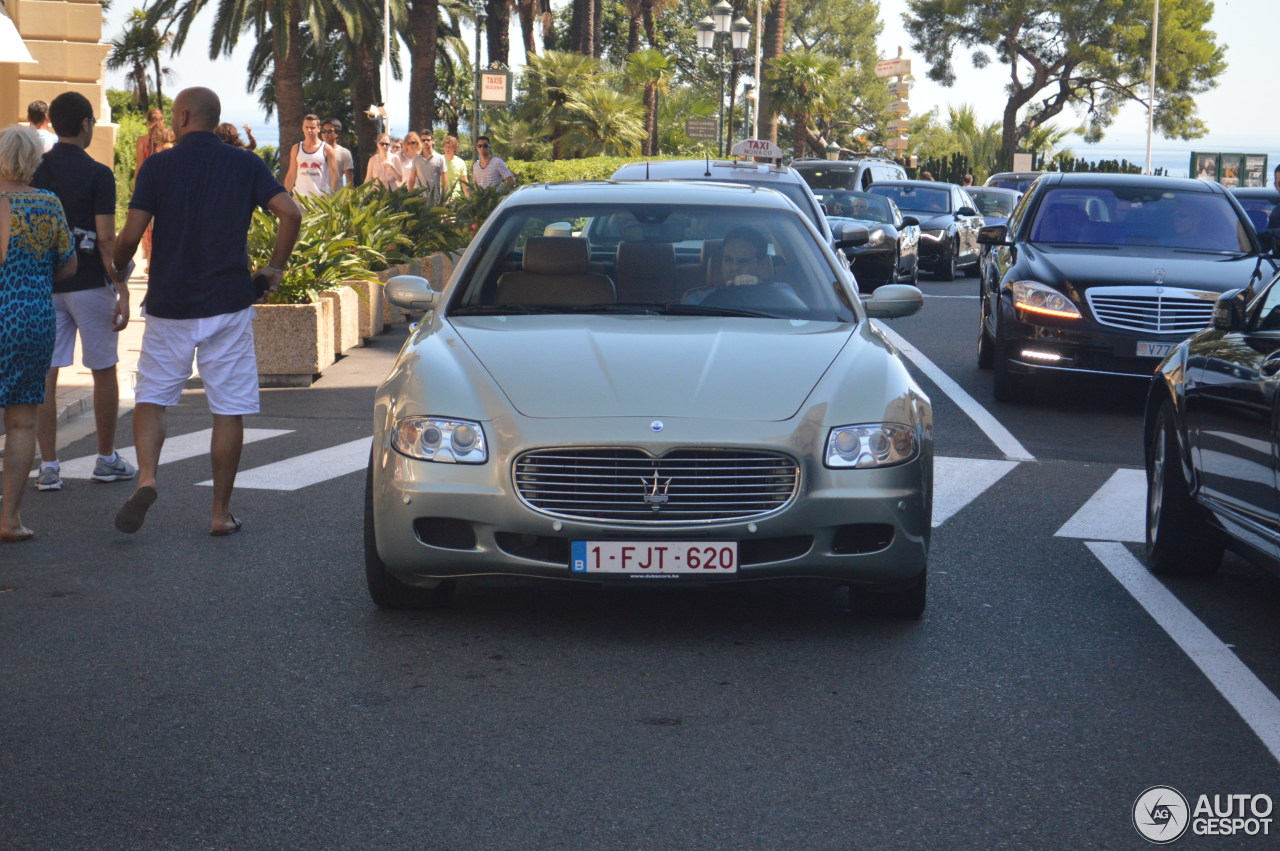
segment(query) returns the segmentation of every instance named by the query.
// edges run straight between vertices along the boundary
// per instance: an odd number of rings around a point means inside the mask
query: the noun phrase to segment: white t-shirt
[[[503,160],[497,157],[492,157],[487,166],[482,166],[479,157],[472,163],[472,182],[478,187],[490,187],[500,185],[506,178],[514,176]]]
[[[41,128],[36,130],[42,142],[44,152],[48,153],[57,142],[58,138],[55,132]]]
[[[339,187],[351,185],[354,180],[354,171],[353,156],[350,150],[340,145],[331,145],[331,150],[336,151],[336,167],[338,171],[339,181]],[[347,174],[350,170],[352,174],[352,179],[348,181]]]
[[[305,150],[305,141],[297,144],[297,176],[294,188],[295,193],[299,195],[322,195],[331,193],[330,177],[327,169],[325,156],[326,144],[322,142],[312,151]]]

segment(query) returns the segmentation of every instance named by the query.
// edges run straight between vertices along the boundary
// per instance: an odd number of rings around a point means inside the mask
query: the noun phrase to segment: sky
[[[1210,26],[1226,49],[1227,68],[1217,87],[1199,98],[1199,113],[1210,129],[1207,138],[1189,141],[1154,138],[1153,145],[1161,162],[1175,163],[1184,174],[1190,150],[1270,152],[1272,168],[1280,161],[1280,114],[1269,97],[1269,83],[1274,77],[1274,26],[1266,25],[1280,19],[1275,0],[1217,0]],[[277,138],[274,120],[267,122],[258,107],[256,95],[244,92],[249,47],[242,45],[230,59],[208,60],[206,33],[213,14],[207,10],[198,20],[183,52],[165,62],[176,72],[170,91],[195,84],[213,87],[222,98],[224,119],[238,124],[249,123],[263,142]],[[915,56],[915,82],[909,99],[915,115],[937,106],[944,116],[948,106],[972,105],[981,121],[1000,121],[1004,100],[1002,88],[1008,75],[1004,68],[973,69],[967,57],[956,57],[957,84],[949,89],[927,80],[924,59]],[[1099,147],[1090,149],[1077,138],[1066,143],[1078,154],[1092,158],[1124,155],[1130,159],[1143,159],[1146,137],[1146,111],[1136,104],[1123,110]],[[881,56],[895,57],[900,45],[908,58],[913,58],[910,41],[901,22],[907,0],[880,0],[882,31],[879,41]],[[408,81],[393,81],[390,93],[393,129],[401,132],[408,99]],[[107,15],[104,38],[116,37],[134,4],[126,0],[117,0]],[[524,60],[520,36],[513,20],[511,61],[518,71]],[[108,72],[108,85],[123,88],[123,72]],[[1073,126],[1079,119],[1064,112],[1055,122],[1061,127]],[[395,107],[402,105],[399,128]]]

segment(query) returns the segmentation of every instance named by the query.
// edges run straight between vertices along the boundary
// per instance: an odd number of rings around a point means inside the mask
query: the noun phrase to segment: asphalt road
[[[343,359],[312,389],[266,391],[256,439],[246,447],[234,507],[246,531],[228,539],[208,538],[208,456],[199,454],[163,465],[159,501],[137,536],[118,535],[110,522],[130,486],[71,481],[61,493],[27,495],[23,515],[40,539],[0,550],[0,848],[1146,848],[1132,823],[1134,800],[1149,787],[1168,784],[1186,795],[1280,794],[1269,703],[1241,707],[1231,685],[1216,684],[1203,649],[1220,641],[1273,702],[1280,691],[1280,582],[1231,557],[1214,580],[1158,583],[1214,639],[1194,646],[1205,672],[1111,570],[1142,549],[1099,522],[1132,510],[1130,491],[1111,504],[1102,496],[1141,473],[1141,388],[1068,384],[1025,406],[993,403],[989,376],[974,365],[978,289],[973,279],[929,284],[925,311],[889,325],[1006,429],[1027,452],[1016,459],[921,367],[921,381],[935,402],[937,455],[947,458],[955,511],[934,529],[929,612],[917,623],[849,617],[831,592],[772,587],[686,592],[591,591],[571,587],[465,588],[449,611],[382,613],[366,597],[361,561],[362,443],[370,433],[371,388],[388,368],[401,341],[389,335]],[[193,389],[169,415],[170,442],[209,427],[202,393]],[[1275,847],[1268,837],[1185,835],[1179,847]],[[63,450],[64,459],[93,452],[88,437]]]

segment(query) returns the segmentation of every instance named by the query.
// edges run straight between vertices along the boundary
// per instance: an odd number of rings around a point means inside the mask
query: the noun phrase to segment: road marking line
[[[336,446],[304,454],[241,472],[237,476],[235,484],[237,489],[243,488],[286,491],[292,491],[367,468],[372,440],[371,435]],[[202,486],[212,486],[212,480],[197,483]]]
[[[1280,701],[1226,645],[1133,556],[1124,544],[1115,542],[1087,542],[1087,546],[1107,569],[1187,655],[1255,733],[1274,758],[1280,761]]]
[[[904,338],[878,321],[875,326],[911,361],[948,395],[983,432],[1008,459],[1018,461],[1035,461],[1034,457],[1004,426],[957,383]]]
[[[936,528],[973,501],[1018,465],[1017,461],[967,458],[943,457],[935,457],[935,468],[932,527]]]
[[[209,454],[212,429],[203,430],[168,438],[164,444],[160,461],[161,465]],[[61,477],[65,479],[90,479],[98,456],[94,454],[60,463]],[[244,443],[247,444],[290,433],[294,430],[274,429],[244,429]],[[124,456],[132,463],[136,463],[136,448],[132,446],[119,448],[118,452]]]
[[[1118,469],[1070,519],[1056,532],[1054,536],[1094,540],[1140,543],[1145,543],[1146,476],[1144,470]]]

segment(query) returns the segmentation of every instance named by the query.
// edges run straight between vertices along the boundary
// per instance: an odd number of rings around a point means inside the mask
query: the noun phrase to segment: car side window
[[[1280,331],[1280,288],[1273,279],[1272,283],[1263,295],[1248,322],[1247,327],[1250,332],[1275,332]]]
[[[862,170],[861,187],[864,191],[871,185],[874,179],[871,167],[867,167]]]
[[[1028,192],[1022,195],[1011,213],[1007,224],[1008,232],[1011,235],[1018,233],[1020,229],[1027,210],[1034,193]]]

